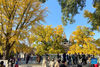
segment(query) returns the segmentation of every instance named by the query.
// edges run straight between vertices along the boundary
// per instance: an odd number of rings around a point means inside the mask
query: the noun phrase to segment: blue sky
[[[48,0],[45,4],[46,7],[47,5],[48,9],[48,15],[45,19],[46,23],[43,25],[53,25],[51,26],[56,27],[58,25],[62,25],[61,16],[62,15],[61,12],[61,8],[58,2],[56,1],[58,0]],[[87,0],[86,5],[86,6],[83,10],[83,11],[80,11],[80,14],[77,15],[73,18],[77,21],[73,24],[69,24],[66,26],[64,26],[64,31],[66,34],[67,39],[69,39],[69,38],[73,31],[75,31],[77,26],[84,26],[91,27],[90,24],[87,24],[88,19],[86,18],[84,18],[84,14],[84,10],[88,10],[88,11],[93,12],[94,10],[93,6],[92,5],[93,1],[92,3],[92,0]],[[95,33],[94,39],[95,37],[95,39],[100,38],[100,32],[94,31]]]

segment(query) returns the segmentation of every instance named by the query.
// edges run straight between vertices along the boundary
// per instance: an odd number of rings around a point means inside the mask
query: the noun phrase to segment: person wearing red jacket
[[[16,61],[15,67],[19,67],[18,64],[18,58]]]

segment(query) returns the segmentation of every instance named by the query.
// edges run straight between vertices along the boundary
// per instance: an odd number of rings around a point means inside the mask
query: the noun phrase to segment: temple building
[[[62,43],[64,50],[67,52],[70,46],[71,46],[71,42],[67,40],[66,35],[64,32],[64,39]],[[69,37],[69,39],[70,39],[70,38]]]

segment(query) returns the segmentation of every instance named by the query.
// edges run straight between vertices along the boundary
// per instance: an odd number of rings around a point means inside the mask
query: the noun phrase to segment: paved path
[[[35,61],[29,61],[29,63],[27,64],[25,64],[25,61],[20,61],[19,63],[19,67],[41,67],[41,64],[39,64]],[[69,65],[66,67],[77,67],[77,65]],[[83,66],[81,67],[89,67],[88,64]]]
[[[31,64],[26,64],[28,65],[25,64],[23,65],[19,65],[19,67],[41,67],[41,65],[39,64],[33,64],[35,65]]]
[[[68,67],[77,67],[77,65],[68,65]],[[88,64],[86,65],[81,66],[83,67],[90,67]]]
[[[41,67],[41,64],[22,64],[24,65],[19,65],[19,67]],[[68,67],[77,67],[77,65],[68,65]],[[85,66],[81,66],[84,67],[90,67],[87,65],[83,65]]]

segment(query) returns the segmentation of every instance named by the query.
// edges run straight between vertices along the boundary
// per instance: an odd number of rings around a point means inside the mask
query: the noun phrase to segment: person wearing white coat
[[[53,61],[50,61],[49,65],[50,67],[54,67],[54,59],[51,60]]]
[[[60,61],[58,60],[56,60],[55,65],[55,67],[60,67]]]
[[[42,67],[47,67],[47,62],[46,58],[43,58]]]

